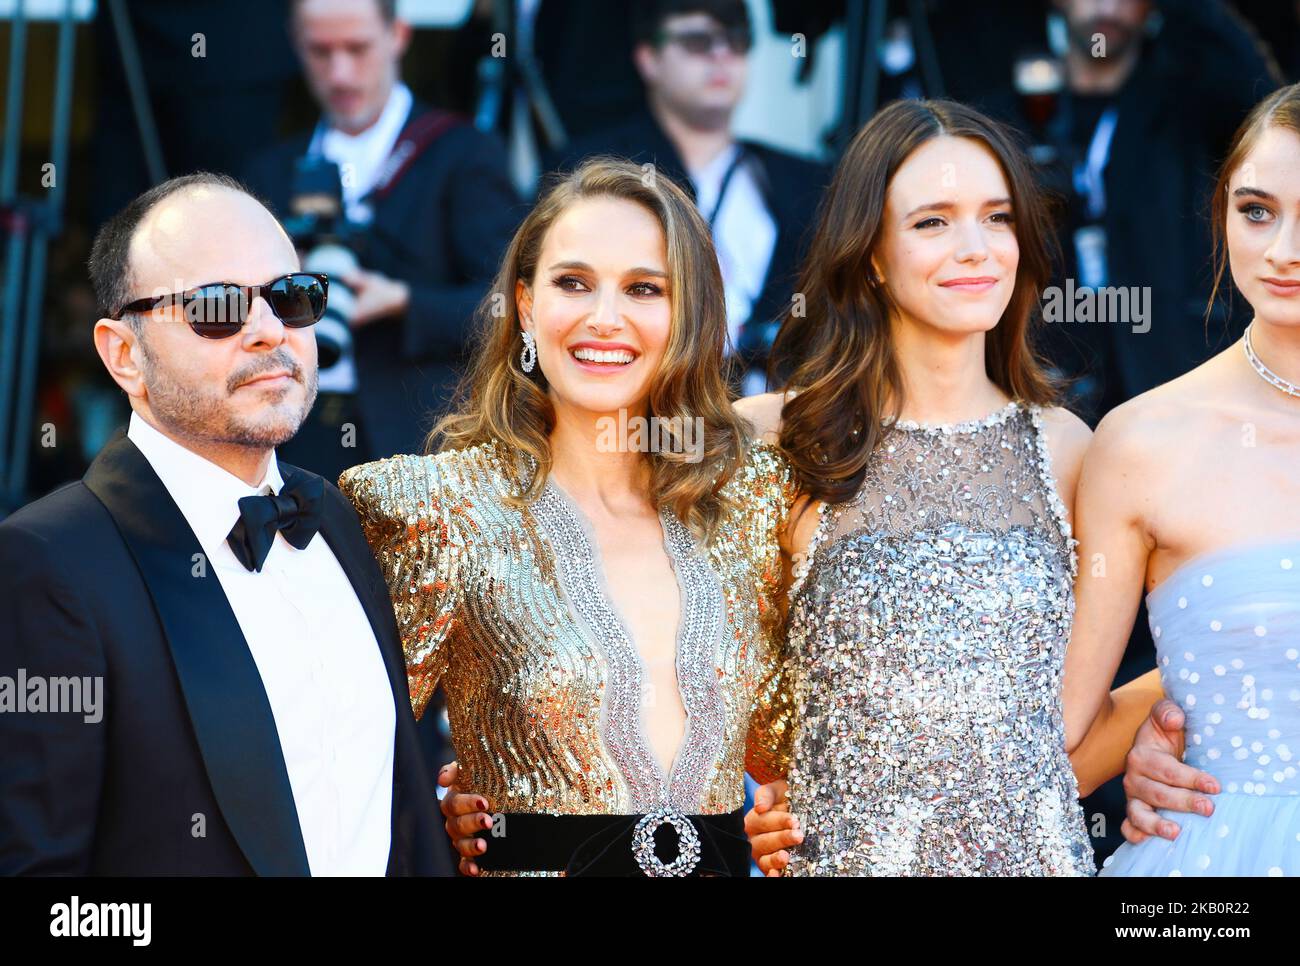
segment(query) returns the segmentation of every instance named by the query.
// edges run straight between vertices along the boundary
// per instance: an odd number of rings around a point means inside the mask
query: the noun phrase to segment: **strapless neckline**
[[[1183,583],[1190,574],[1211,568],[1216,564],[1226,560],[1257,556],[1266,558],[1270,555],[1278,556],[1275,563],[1287,569],[1286,563],[1290,562],[1292,567],[1300,568],[1300,537],[1280,540],[1269,540],[1232,544],[1197,554],[1180,564],[1149,592],[1145,596],[1148,612],[1172,592],[1173,588]]]

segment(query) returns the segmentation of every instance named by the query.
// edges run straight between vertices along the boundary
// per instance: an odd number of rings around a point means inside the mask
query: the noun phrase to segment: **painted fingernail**
[[[795,831],[792,837],[796,843],[801,843],[804,839],[804,834],[802,830],[795,830]]]

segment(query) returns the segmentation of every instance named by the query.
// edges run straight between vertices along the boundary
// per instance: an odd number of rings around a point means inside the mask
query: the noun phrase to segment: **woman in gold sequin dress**
[[[1026,329],[1049,270],[1047,220],[1028,162],[1001,127],[958,103],[907,101],[882,109],[849,146],[830,187],[799,289],[807,298],[807,316],[787,319],[773,354],[791,392],[752,398],[745,409],[787,449],[807,499],[817,508],[792,526],[796,560],[789,615],[790,679],[798,721],[787,802],[750,820],[761,868],[798,875],[1092,875],[1094,864],[1071,759],[1066,753],[1061,701],[1062,668],[1071,628],[1076,561],[1068,507],[1090,431],[1077,417],[1052,405],[1053,390],[1030,349]],[[1118,771],[1134,733],[1160,692],[1153,675],[1116,694],[1116,714],[1081,746],[1076,766]]]
[[[412,702],[418,717],[436,686],[444,685],[461,783],[481,797],[496,820],[477,863],[486,871],[550,874],[747,874],[749,851],[741,819],[744,770],[768,780],[785,774],[789,734],[777,685],[783,567],[778,532],[795,494],[789,468],[775,447],[748,439],[748,428],[729,406],[724,376],[725,302],[707,227],[682,189],[629,163],[597,158],[555,184],[519,228],[480,319],[482,328],[461,410],[434,429],[442,448],[434,455],[394,457],[346,470],[339,485],[354,502],[389,585],[407,657]]]

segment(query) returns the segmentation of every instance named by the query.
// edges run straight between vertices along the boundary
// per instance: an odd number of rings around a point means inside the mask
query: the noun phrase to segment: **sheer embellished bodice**
[[[898,422],[885,434],[854,499],[824,507],[805,560],[797,562],[791,594],[789,641],[798,728],[791,777],[791,810],[803,820],[806,842],[792,853],[791,874],[1091,874],[1093,862],[1064,741],[1060,696],[1063,661],[1073,614],[1074,542],[1053,481],[1039,409],[1014,403],[985,419],[938,428]]]

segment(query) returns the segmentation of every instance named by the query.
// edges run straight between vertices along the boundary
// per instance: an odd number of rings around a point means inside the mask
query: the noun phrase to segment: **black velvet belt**
[[[494,815],[494,828],[475,833],[487,843],[486,852],[472,859],[481,869],[489,871],[562,871],[569,876],[748,876],[750,847],[744,832],[743,810],[713,815],[687,815],[672,809],[661,809],[647,815],[560,815],[508,813]]]

